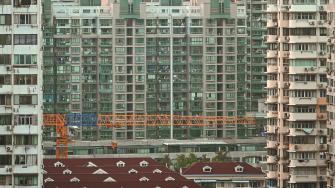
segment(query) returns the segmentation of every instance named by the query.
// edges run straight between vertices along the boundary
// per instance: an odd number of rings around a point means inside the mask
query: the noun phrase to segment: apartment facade
[[[63,2],[45,0],[44,8],[44,113],[58,113],[67,114],[71,113],[92,114],[167,114],[219,116],[245,116],[246,96],[242,96],[242,92],[236,93],[237,88],[244,88],[246,84],[245,77],[237,77],[238,73],[243,73],[247,63],[246,50],[244,46],[247,42],[246,11],[242,13],[246,16],[238,21],[243,23],[241,27],[237,27],[236,10],[236,4],[229,1],[209,0],[195,1],[167,0],[142,2],[138,0],[130,1],[112,1],[114,2],[77,0]],[[74,131],[74,138],[84,140],[161,139],[170,138],[170,127],[142,127],[100,128],[93,127],[79,127],[80,131]],[[248,127],[236,124],[232,125],[209,127],[177,127],[173,130],[175,139],[242,137],[251,137],[260,136],[263,129],[262,124]],[[45,137],[52,140],[54,136],[52,127],[45,130]],[[238,85],[241,79],[242,85]]]
[[[267,84],[268,93],[267,100],[267,148],[268,152],[267,161],[268,166],[267,179],[267,187],[281,187],[300,188],[304,187],[317,188],[326,187],[326,167],[327,137],[326,88],[327,82],[326,69],[327,55],[326,51],[327,39],[327,22],[326,1],[285,1],[269,1],[267,8],[268,17],[267,24],[268,33],[267,38],[268,51],[267,52],[267,73],[268,77]]]
[[[42,60],[41,49],[42,45],[41,34],[41,1],[37,0],[1,0],[0,3],[0,166],[0,187],[42,187],[42,176],[41,172],[42,164],[42,98],[42,75],[41,68]]]
[[[329,118],[327,122],[328,134],[328,151],[327,160],[328,164],[327,175],[327,185],[329,188],[333,188],[335,185],[335,149],[334,145],[335,131],[334,121],[335,103],[334,93],[335,93],[334,87],[335,73],[334,75],[335,66],[334,62],[335,62],[334,52],[335,52],[335,25],[334,19],[335,7],[334,1],[330,1],[328,7],[328,20],[327,18],[328,24],[328,42],[327,40],[328,49],[327,74],[328,81],[327,90],[328,107],[327,109],[329,114]]]

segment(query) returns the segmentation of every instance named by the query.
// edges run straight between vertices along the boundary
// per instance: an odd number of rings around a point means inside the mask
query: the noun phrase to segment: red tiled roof
[[[116,164],[118,161],[122,161],[126,162],[126,165],[135,165],[137,166],[140,162],[145,160],[146,161],[150,164],[150,163],[155,164],[157,165],[158,163],[154,160],[150,158],[88,158],[78,158],[74,159],[45,159],[44,162],[44,166],[46,167],[50,166],[54,166],[54,163],[58,161],[64,164],[66,167],[71,166],[71,167],[75,166],[82,167],[86,166],[88,162],[91,162],[95,164],[99,167],[100,166],[116,166]]]
[[[43,180],[47,179],[52,181],[44,181],[44,187],[47,188],[92,188],[132,188],[136,187],[141,188],[173,188],[200,188],[200,186],[190,180],[188,180],[179,174],[169,169],[150,158],[91,158],[87,159],[63,159],[59,160],[53,159],[44,159],[44,169],[45,173],[43,176]],[[124,161],[125,165],[124,167],[119,167],[115,164],[120,161]],[[108,174],[94,174],[92,173],[100,169]],[[143,167],[139,166],[142,161],[148,162],[148,166]],[[57,162],[63,163],[64,167],[54,167]],[[108,178],[117,181],[115,182],[103,182]],[[72,172],[69,174],[63,174],[63,171],[68,169]],[[131,169],[137,170],[137,173],[128,174]],[[139,180],[144,177],[149,178],[149,181],[141,181]],[[70,182],[74,178],[79,179],[79,182]],[[170,176],[175,181],[166,181]],[[157,169],[162,173],[153,173]],[[92,167],[86,167],[90,163]]]
[[[167,182],[149,182],[121,182],[123,183],[118,182],[98,183],[94,183],[90,182],[86,183],[62,183],[54,182],[48,183],[44,185],[44,188],[154,188],[158,187],[163,188],[201,188],[201,187],[192,181],[188,180],[190,181],[176,182],[171,182],[173,181]]]
[[[183,170],[182,173],[184,175],[205,175],[209,174],[214,175],[212,174],[223,175],[264,175],[264,174],[261,169],[257,168],[254,167],[244,162],[198,162],[200,163],[195,163],[188,168]],[[235,169],[236,166],[242,166],[243,168],[243,172],[236,172]],[[205,172],[204,173],[203,168],[207,166],[211,167],[211,171],[209,172]]]

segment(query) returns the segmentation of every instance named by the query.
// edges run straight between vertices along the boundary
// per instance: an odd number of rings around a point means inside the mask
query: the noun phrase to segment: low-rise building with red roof
[[[208,188],[239,188],[243,187],[252,188],[265,188],[265,175],[260,168],[256,168],[246,163],[242,162],[198,162],[200,163],[195,163],[189,167],[182,170],[181,174],[188,179],[192,180],[200,185],[200,186]]]
[[[43,180],[44,188],[137,188],[200,188],[200,186],[191,180],[185,178],[179,174],[169,169],[150,158],[91,158],[83,159],[78,158],[74,159],[44,159]]]

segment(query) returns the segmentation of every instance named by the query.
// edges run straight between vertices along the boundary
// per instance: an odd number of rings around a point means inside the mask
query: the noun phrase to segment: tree
[[[194,163],[199,161],[198,160],[195,154],[191,153],[187,156],[186,156],[183,154],[177,156],[176,161],[174,165],[174,168],[176,171],[180,169],[180,168],[184,168],[188,167]]]
[[[216,156],[212,158],[212,162],[228,162],[232,161],[231,157],[229,157],[227,156],[228,152],[225,152],[221,150],[220,151],[216,153]]]

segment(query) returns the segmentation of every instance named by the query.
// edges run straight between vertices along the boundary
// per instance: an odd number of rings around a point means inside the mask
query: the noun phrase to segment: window
[[[18,125],[37,125],[37,115],[19,115],[15,116],[15,124]]]
[[[14,15],[14,24],[37,24],[37,15],[35,14],[16,14],[18,15]]]
[[[11,159],[12,159],[11,155],[0,155],[0,163],[1,167],[3,165],[11,165],[12,161]]]
[[[11,45],[11,35],[9,34],[0,34],[0,45]]]
[[[14,136],[14,144],[19,145],[37,145],[38,143],[38,136],[36,135],[18,135]]]
[[[10,65],[11,63],[11,55],[9,54],[0,54],[0,65]]]
[[[38,181],[37,174],[36,176],[34,175],[16,175],[18,176],[14,176],[14,184],[18,186],[36,186]]]
[[[11,83],[11,75],[0,75],[0,85],[10,85]]]
[[[14,6],[23,6],[36,5],[37,4],[37,0],[14,0]]]
[[[37,95],[14,95],[14,104],[17,105],[37,105],[38,101],[37,100]]]
[[[11,0],[0,0],[0,5],[11,5]]]
[[[14,84],[17,85],[36,85],[37,83],[37,75],[23,75],[19,74],[21,75],[15,75],[14,78]]]
[[[1,96],[0,94],[0,105],[11,105],[11,95],[2,94]]]
[[[37,35],[35,34],[15,34],[14,37],[14,44],[17,45],[37,45]]]
[[[243,172],[243,169],[245,169],[241,166],[236,166],[235,168],[235,172]]]
[[[12,116],[10,115],[0,115],[0,125],[11,125],[12,123]],[[1,138],[0,140],[1,142]]]
[[[18,165],[37,165],[37,155],[15,155],[15,164]]]
[[[0,25],[11,25],[11,15],[7,14],[4,14],[0,15]]]

